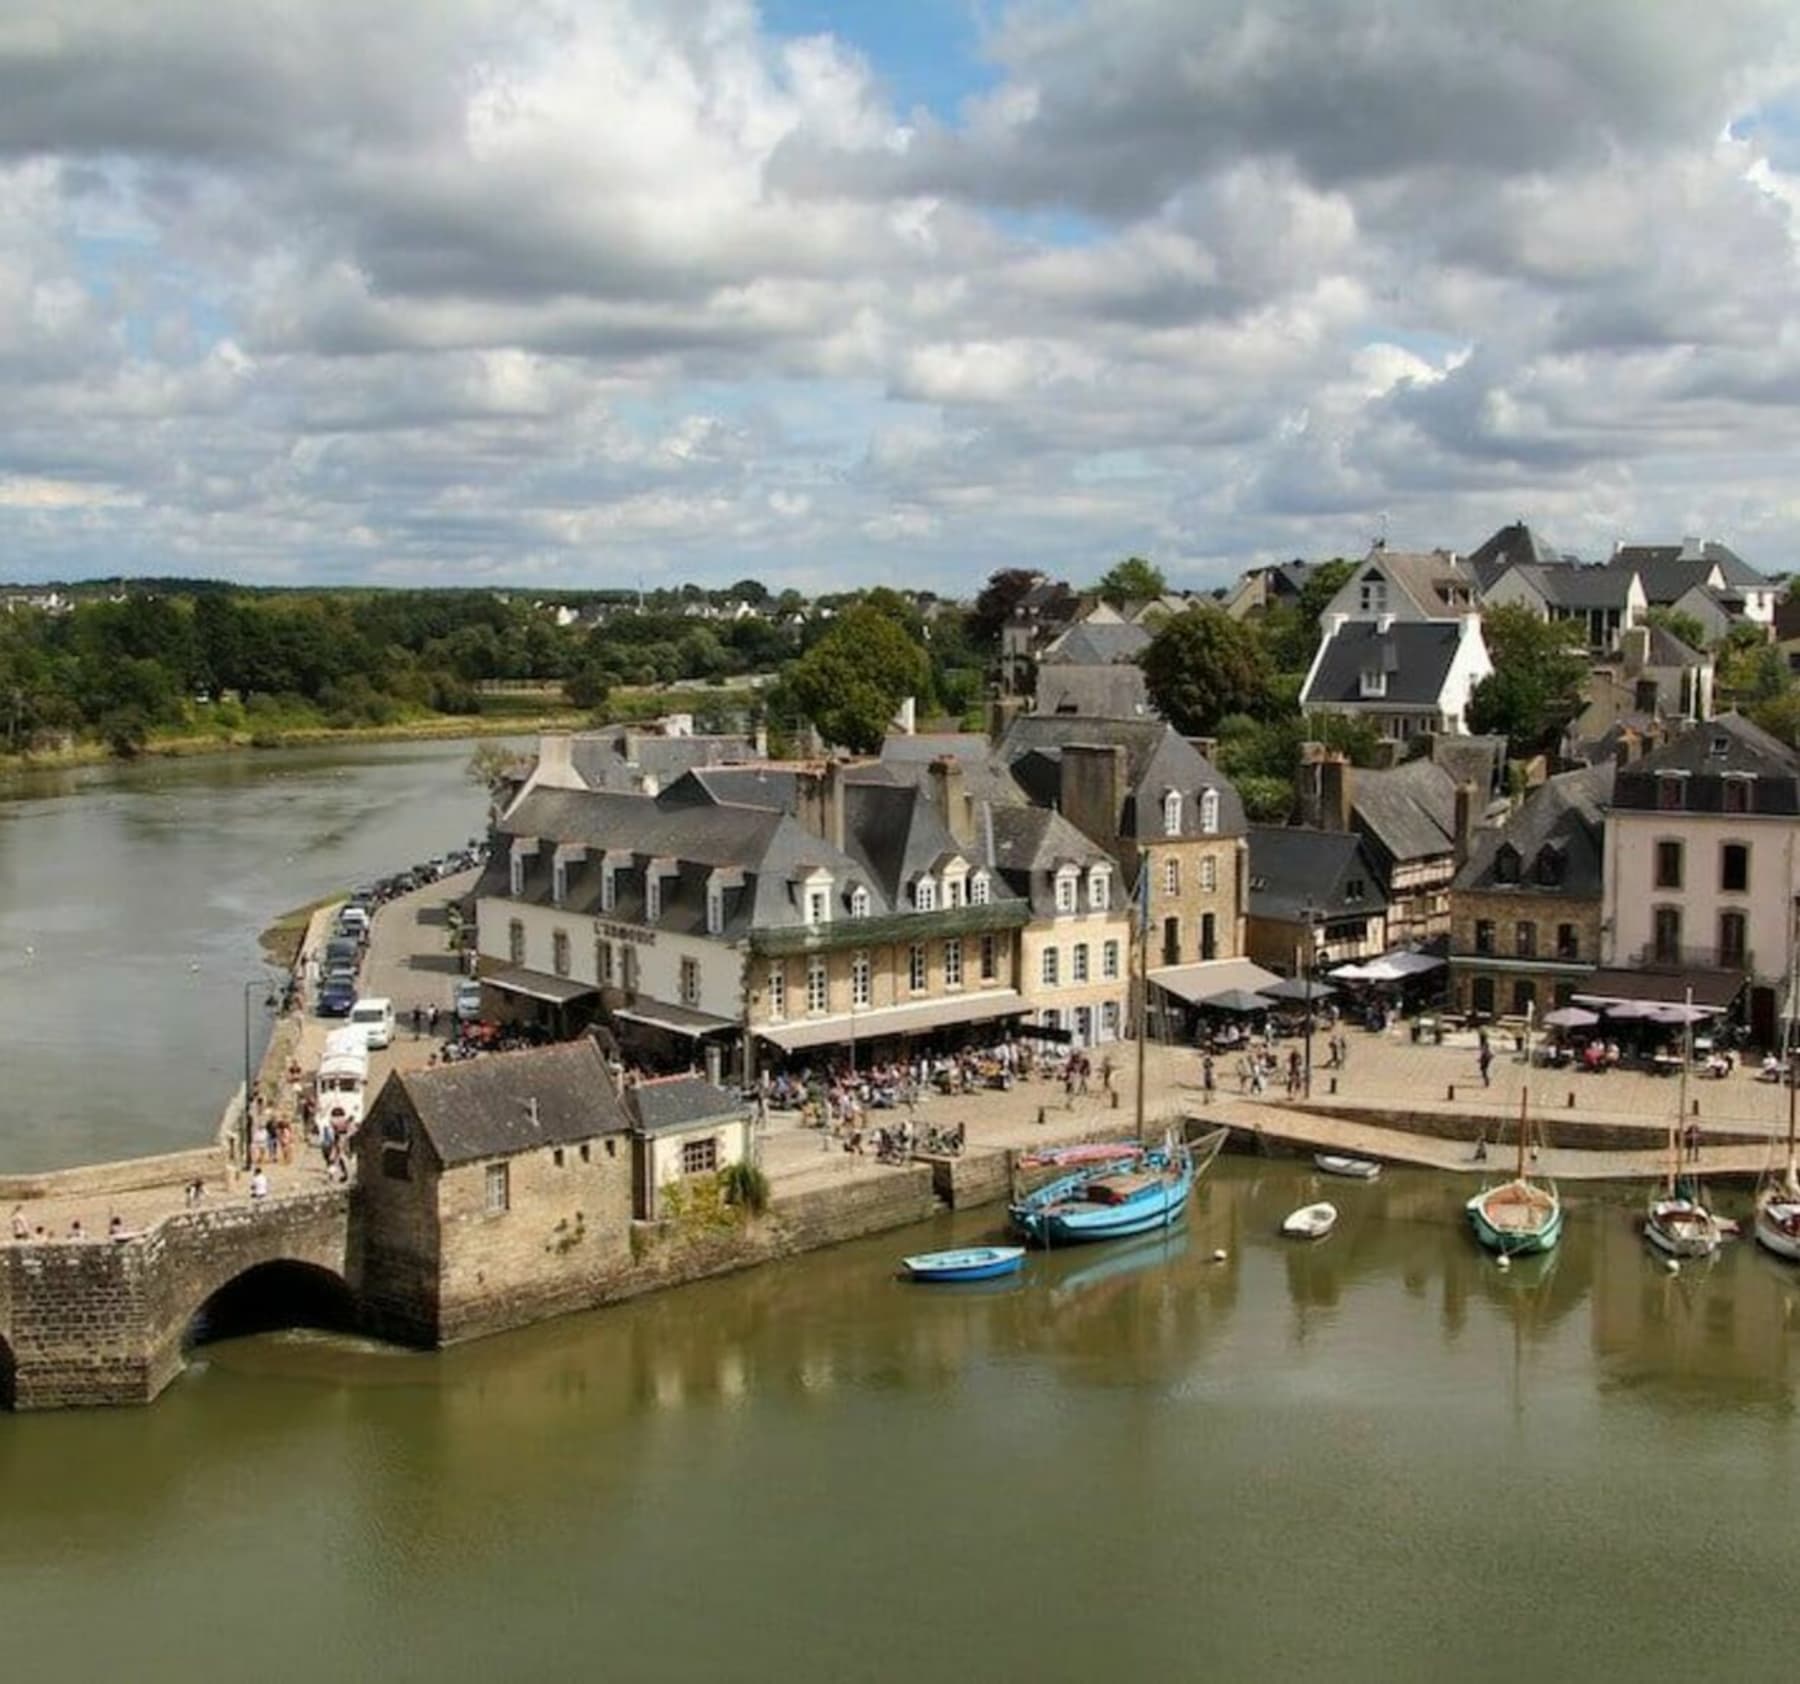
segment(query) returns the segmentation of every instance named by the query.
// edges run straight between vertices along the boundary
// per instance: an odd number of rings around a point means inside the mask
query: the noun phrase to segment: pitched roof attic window
[[[1164,834],[1168,836],[1177,836],[1181,833],[1182,817],[1182,797],[1179,791],[1172,790],[1165,793],[1163,800],[1163,824]]]
[[[717,935],[722,932],[725,919],[724,908],[724,887],[718,881],[708,883],[706,909],[707,931],[708,935]]]
[[[914,887],[913,895],[915,911],[923,912],[935,911],[937,906],[936,881],[927,874],[919,877]]]
[[[1201,829],[1204,834],[1217,834],[1219,827],[1219,795],[1216,789],[1207,789],[1202,793],[1200,803],[1200,815]]]
[[[870,917],[871,903],[869,893],[865,886],[858,884],[851,890],[849,901],[850,917],[860,919]]]
[[[990,880],[986,871],[982,870],[972,874],[969,884],[969,903],[974,906],[984,906],[990,903]]]
[[[1387,692],[1387,673],[1379,668],[1364,668],[1360,674],[1360,695],[1365,698],[1376,698],[1385,697]]]

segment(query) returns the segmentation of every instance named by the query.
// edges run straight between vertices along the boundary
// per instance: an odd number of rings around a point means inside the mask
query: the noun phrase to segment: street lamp
[[[1304,1059],[1303,1092],[1305,1098],[1311,1099],[1313,1052],[1314,1010],[1312,979],[1315,943],[1313,903],[1309,894],[1303,904],[1304,940],[1302,972],[1304,1023]]]
[[[270,980],[266,978],[246,980],[242,985],[244,1078],[241,1123],[241,1132],[244,1170],[249,1171],[253,1164],[253,1124],[252,1117],[253,1067],[251,1024],[251,999],[254,991],[262,989],[264,1011],[273,1010],[277,1002]]]

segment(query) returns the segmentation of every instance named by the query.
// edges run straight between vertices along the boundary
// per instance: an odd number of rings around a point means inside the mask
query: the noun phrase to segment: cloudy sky
[[[997,565],[1031,564],[1086,580],[1125,552],[1153,555],[1179,584],[1212,584],[1253,560],[1362,550],[1379,530],[1398,546],[1467,548],[1516,515],[1592,557],[1618,539],[1716,535],[1771,570],[1800,564],[1800,10],[1788,0],[779,0],[64,0],[0,7],[0,578],[176,572],[259,580],[608,585],[758,577],[807,589],[884,581],[966,591]]]

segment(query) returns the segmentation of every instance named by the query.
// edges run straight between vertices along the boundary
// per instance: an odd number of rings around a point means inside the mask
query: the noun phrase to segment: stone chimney
[[[795,816],[808,832],[841,851],[844,846],[845,831],[844,786],[840,762],[832,758],[822,765],[803,768],[796,775]]]
[[[1321,755],[1314,768],[1317,792],[1317,823],[1320,829],[1335,832],[1351,831],[1354,789],[1353,770],[1346,756],[1340,753],[1326,752]]]
[[[1476,819],[1481,807],[1478,791],[1473,782],[1465,781],[1457,784],[1454,792],[1453,813],[1453,855],[1455,864],[1458,869],[1468,860]]]
[[[1060,808],[1064,816],[1088,837],[1105,847],[1119,840],[1119,823],[1124,793],[1124,749],[1114,744],[1068,744],[1062,748],[1060,766]]]
[[[543,734],[539,737],[537,764],[531,779],[532,785],[561,789],[572,789],[580,787],[572,762],[572,738],[566,733]]]
[[[1636,732],[1626,727],[1621,729],[1615,743],[1615,767],[1622,770],[1632,764],[1642,753],[1642,744]]]
[[[959,846],[970,847],[975,839],[973,810],[966,788],[965,770],[956,757],[945,755],[932,760],[929,769],[929,783],[931,800],[943,816],[944,822]]]
[[[1215,737],[1191,737],[1187,740],[1197,752],[1210,763],[1215,762],[1219,739]]]
[[[1640,625],[1630,627],[1622,633],[1620,641],[1620,652],[1626,676],[1634,677],[1649,664],[1650,627]]]

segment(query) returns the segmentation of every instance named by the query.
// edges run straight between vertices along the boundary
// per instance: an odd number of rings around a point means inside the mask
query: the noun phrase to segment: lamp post
[[[1312,981],[1314,949],[1314,912],[1312,900],[1309,894],[1304,900],[1303,915],[1305,924],[1302,973],[1303,989],[1303,1008],[1305,1015],[1303,1088],[1304,1098],[1311,1099],[1314,1018]]]

